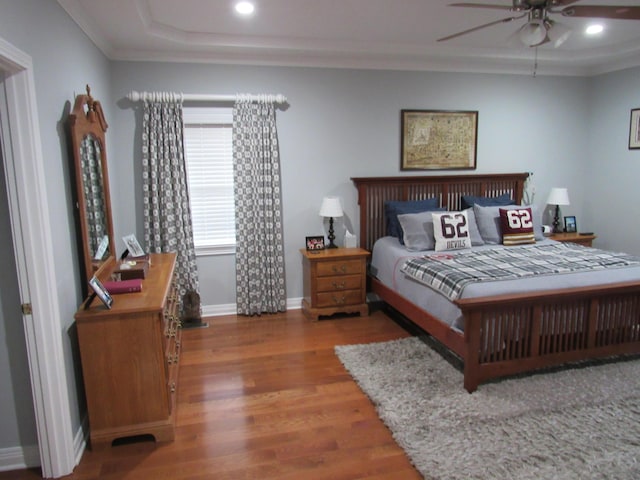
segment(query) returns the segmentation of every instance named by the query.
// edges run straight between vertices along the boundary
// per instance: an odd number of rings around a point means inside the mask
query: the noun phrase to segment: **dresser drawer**
[[[363,274],[363,262],[360,260],[344,260],[342,261],[322,262],[318,262],[317,267],[317,276],[323,276],[348,275],[359,274]]]
[[[335,307],[358,304],[362,302],[362,290],[358,289],[356,290],[349,290],[330,292],[326,292],[318,293],[317,298],[317,307],[321,308],[324,307]]]
[[[346,290],[357,289],[361,288],[362,278],[360,275],[347,275],[343,276],[321,277],[317,279],[317,292],[328,292]]]

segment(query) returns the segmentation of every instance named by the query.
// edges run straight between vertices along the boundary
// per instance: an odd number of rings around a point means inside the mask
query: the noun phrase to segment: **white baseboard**
[[[228,315],[237,314],[236,303],[230,304],[210,305],[202,306],[202,316],[206,317]],[[302,298],[294,298],[292,299],[287,299],[287,310],[293,310],[301,308],[301,304]]]
[[[74,440],[73,442],[75,463],[76,467],[80,462],[83,454],[87,446],[89,435],[88,419],[88,415],[85,416],[80,427],[74,436]]]
[[[0,449],[0,472],[19,470],[38,467],[41,465],[39,449],[37,444],[32,446],[15,447]],[[87,444],[88,422],[88,417],[85,416],[82,426],[78,429],[74,438],[75,465],[79,464]]]
[[[37,467],[41,465],[38,446],[37,444],[35,445],[0,449],[0,471],[8,471],[31,468]]]

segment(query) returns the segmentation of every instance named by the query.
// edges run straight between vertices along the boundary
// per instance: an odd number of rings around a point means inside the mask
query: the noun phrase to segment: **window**
[[[184,122],[184,145],[191,205],[195,246],[197,255],[232,253],[235,251],[235,219],[232,152],[232,108],[183,108]]]

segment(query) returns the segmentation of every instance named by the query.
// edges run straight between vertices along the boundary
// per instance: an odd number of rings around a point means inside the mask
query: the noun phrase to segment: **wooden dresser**
[[[338,313],[359,313],[363,315],[368,315],[368,307],[366,303],[366,262],[369,252],[360,248],[337,248],[313,252],[302,249],[303,263],[303,295],[302,308],[304,313],[308,318],[316,320],[322,315],[326,316]]]
[[[173,280],[176,254],[151,254],[151,264],[141,292],[114,295],[113,309],[108,309],[96,298],[88,309],[80,308],[75,315],[89,417],[91,446],[97,448],[110,445],[114,439],[147,434],[152,435],[157,442],[174,440],[176,394],[181,334],[177,295]],[[101,277],[108,277],[111,272],[107,271]]]

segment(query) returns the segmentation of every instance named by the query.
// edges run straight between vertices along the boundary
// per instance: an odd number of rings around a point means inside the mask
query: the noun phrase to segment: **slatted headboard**
[[[358,191],[358,201],[360,213],[360,245],[370,251],[376,240],[385,235],[384,202],[391,200],[402,201],[421,200],[433,197],[439,198],[441,207],[446,207],[450,211],[461,210],[461,196],[466,195],[494,197],[507,193],[511,195],[517,205],[522,201],[524,186],[529,173],[513,173],[511,174],[484,174],[433,176],[370,177],[351,178]]]

